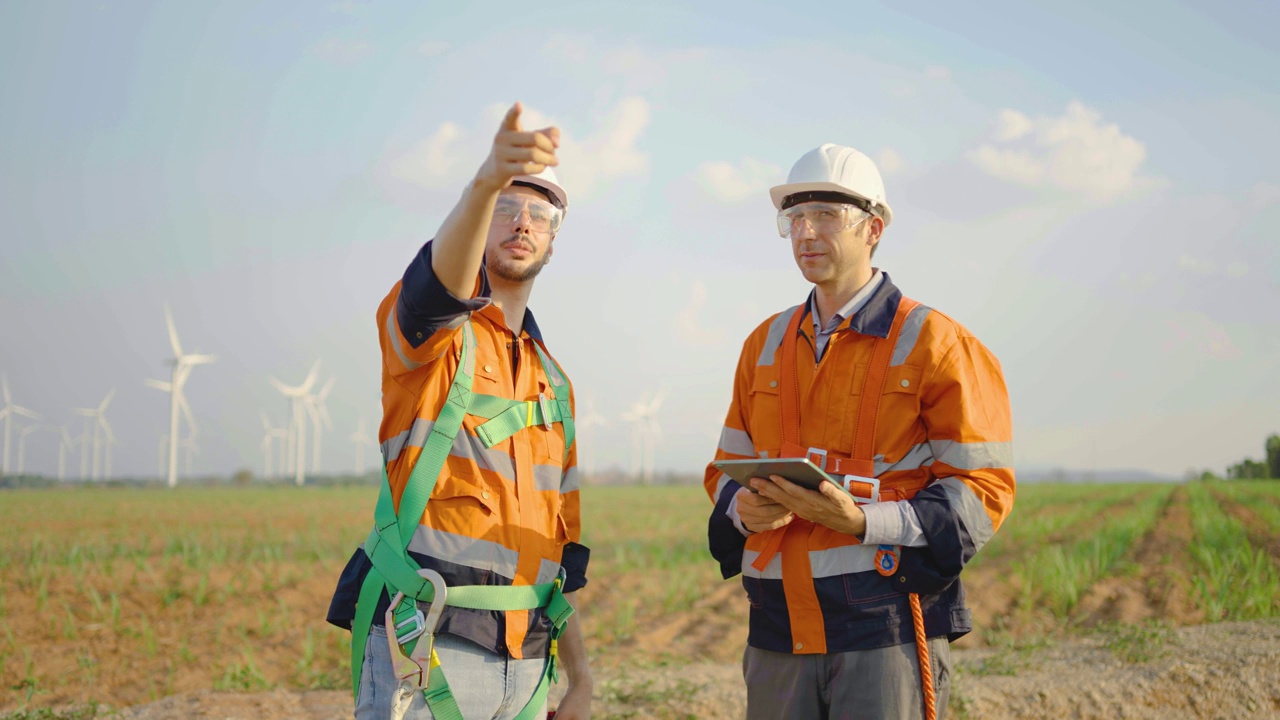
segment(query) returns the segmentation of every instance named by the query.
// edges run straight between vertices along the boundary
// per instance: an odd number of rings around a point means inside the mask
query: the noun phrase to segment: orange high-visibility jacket
[[[487,449],[475,431],[486,419],[467,415],[407,550],[422,567],[439,571],[448,585],[529,585],[551,582],[565,568],[567,593],[584,586],[588,552],[580,541],[579,478],[576,466],[576,443],[566,451],[563,424],[528,427]],[[530,312],[518,337],[507,329],[501,311],[489,301],[487,278],[482,267],[475,298],[458,300],[445,289],[431,269],[429,242],[377,310],[383,362],[382,382],[384,417],[378,434],[396,507],[457,370],[463,341],[462,325],[470,318],[478,342],[472,392],[517,400],[561,397],[569,388],[567,377],[548,378],[534,346],[543,340]],[[463,637],[516,658],[545,656],[550,643],[549,622],[541,610],[489,611],[447,607],[437,630]],[[347,626],[369,562],[359,550],[345,570],[330,612],[330,622]],[[378,624],[389,601],[385,593],[374,617]]]
[[[967,561],[990,539],[1012,508],[1016,488],[1011,456],[1011,415],[999,361],[974,336],[952,319],[921,304],[908,314],[893,352],[881,396],[873,455],[884,501],[910,503],[920,522],[928,546],[891,549],[901,557],[892,576],[875,571],[877,546],[860,544],[858,538],[795,518],[808,543],[796,547],[808,557],[774,555],[762,571],[752,566],[776,531],[743,535],[730,515],[731,503],[740,486],[709,464],[703,482],[715,506],[709,521],[709,543],[726,579],[740,573],[751,604],[749,645],[765,650],[803,654],[852,651],[914,642],[907,593],[921,593],[926,635],[957,638],[973,628],[958,575]],[[800,405],[800,446],[836,455],[850,455],[862,388],[875,338],[887,337],[902,294],[886,276],[860,311],[844,321],[832,336],[820,361],[815,363],[813,323],[805,316],[799,324],[796,355]],[[779,349],[793,313],[808,313],[808,302],[765,320],[745,341],[736,373],[733,397],[715,459],[779,457],[781,444]]]

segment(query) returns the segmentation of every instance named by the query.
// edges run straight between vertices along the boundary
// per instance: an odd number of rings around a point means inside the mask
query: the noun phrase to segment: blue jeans
[[[522,711],[540,684],[546,666],[547,658],[517,660],[485,649],[467,640],[443,634],[435,637],[435,649],[441,664],[434,672],[444,672],[454,697],[465,720],[511,720]],[[398,682],[393,673],[385,626],[373,625],[368,639],[354,714],[356,720],[385,720],[390,719],[393,705],[406,705],[400,697]],[[415,691],[403,717],[407,720],[426,720],[433,717],[420,691]],[[545,717],[545,704],[537,717]]]

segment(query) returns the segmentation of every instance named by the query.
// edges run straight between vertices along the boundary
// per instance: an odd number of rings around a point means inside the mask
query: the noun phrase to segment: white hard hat
[[[787,197],[795,194],[809,192],[832,192],[850,196],[865,202],[867,206],[862,209],[880,216],[887,228],[892,218],[892,212],[885,200],[884,185],[877,167],[870,158],[855,149],[828,143],[806,153],[791,168],[786,184],[770,188],[770,194],[775,207],[781,210]]]
[[[552,167],[546,167],[543,171],[534,175],[522,175],[514,177],[512,182],[529,184],[545,190],[557,200],[562,211],[567,211],[568,201],[567,194],[559,183]]]

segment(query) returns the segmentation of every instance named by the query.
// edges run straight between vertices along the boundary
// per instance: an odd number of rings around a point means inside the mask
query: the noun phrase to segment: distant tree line
[[[1262,462],[1247,458],[1227,468],[1227,478],[1232,479],[1280,479],[1280,434],[1272,434],[1267,437],[1264,446],[1265,458]]]

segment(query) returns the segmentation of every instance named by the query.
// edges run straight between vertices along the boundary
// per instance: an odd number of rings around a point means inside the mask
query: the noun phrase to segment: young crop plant
[[[1195,537],[1190,551],[1200,570],[1193,579],[1198,602],[1211,620],[1246,620],[1280,616],[1280,571],[1265,548],[1254,547],[1240,522],[1226,513],[1201,482],[1187,485]]]

